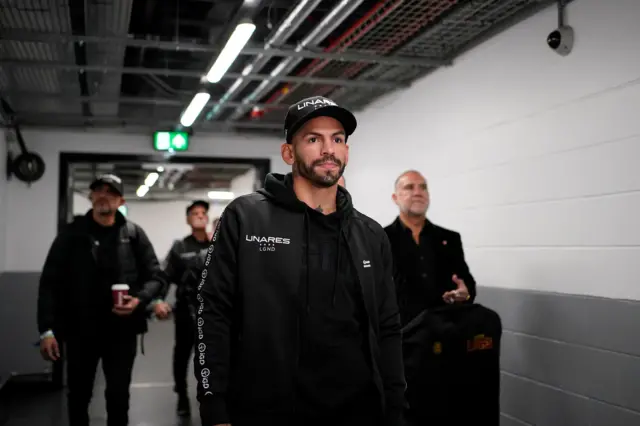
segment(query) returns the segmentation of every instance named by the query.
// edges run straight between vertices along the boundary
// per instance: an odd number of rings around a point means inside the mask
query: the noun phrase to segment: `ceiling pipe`
[[[381,21],[404,2],[404,0],[396,0],[393,4],[383,1],[377,3],[360,19],[349,28],[324,50],[327,52],[342,52],[348,48],[364,36],[371,30]],[[275,104],[282,101],[300,87],[304,83],[296,83],[292,84],[285,84],[281,90],[277,90],[263,103],[268,104]],[[302,76],[312,76],[319,72],[327,66],[330,61],[326,60],[315,60],[296,75]],[[327,87],[333,88],[333,86],[325,86],[317,92],[326,92],[330,90]]]
[[[338,5],[327,14],[324,18],[297,46],[295,50],[302,50],[308,46],[316,46],[326,39],[333,31],[359,7],[363,0],[342,0]],[[250,94],[242,100],[244,106],[237,108],[227,121],[234,121],[240,118],[245,114],[252,104],[263,97],[279,83],[274,77],[286,75],[294,69],[303,59],[290,57],[282,60],[271,73],[271,78],[266,79]]]
[[[268,50],[273,47],[277,47],[285,43],[312,12],[320,4],[322,0],[301,0],[287,15],[281,24],[272,33],[264,44],[264,50]],[[225,103],[230,100],[244,89],[251,80],[239,77],[231,86],[222,97],[218,100],[218,104],[213,107],[205,116],[207,120],[212,120],[221,112]],[[244,67],[242,74],[243,75],[259,72],[268,62],[272,57],[265,54],[258,54],[249,64]]]

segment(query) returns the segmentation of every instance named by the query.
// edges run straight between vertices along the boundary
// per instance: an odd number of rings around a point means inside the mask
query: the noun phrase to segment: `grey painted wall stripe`
[[[576,343],[569,342],[560,340],[531,334],[512,330],[504,327],[503,332],[511,334],[515,336],[526,337],[552,343],[568,345],[573,347],[587,349],[614,354],[623,355],[636,358],[640,358],[640,355],[630,353],[626,353],[602,348],[596,346],[592,346]]]
[[[533,426],[533,425],[522,420],[516,418],[505,413],[501,413],[501,426]]]
[[[483,303],[499,312],[502,317],[505,328],[511,330],[571,343],[640,356],[640,339],[629,337],[640,336],[640,302],[600,298],[586,296],[486,287],[480,287],[478,296],[479,302]]]
[[[565,294],[485,287],[480,287],[477,301],[495,310],[501,315],[504,329],[502,349],[502,391],[501,396],[502,426],[528,425],[543,426],[640,426],[640,338],[640,302],[628,301]]]
[[[502,369],[566,391],[571,392],[614,405],[640,411],[640,379],[640,359],[626,355],[561,343],[552,342],[527,336],[504,333],[503,338],[503,347]],[[630,380],[633,376],[637,380]]]

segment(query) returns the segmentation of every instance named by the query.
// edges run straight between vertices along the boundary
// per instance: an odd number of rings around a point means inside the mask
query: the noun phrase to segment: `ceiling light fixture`
[[[149,187],[145,185],[141,185],[136,191],[136,195],[141,198],[145,196],[148,192],[149,191]]]
[[[233,192],[225,191],[209,191],[208,193],[208,197],[213,200],[232,200],[235,198]]]
[[[235,29],[224,47],[218,56],[215,62],[207,74],[206,78],[209,83],[215,83],[219,82],[250,39],[256,28],[255,24],[250,21],[243,21],[237,25]]]
[[[159,174],[155,172],[152,172],[148,174],[145,180],[144,185],[150,188],[151,187],[155,184],[159,177]]]
[[[189,105],[182,115],[180,119],[180,124],[185,127],[189,127],[193,124],[204,108],[208,102],[211,96],[208,92],[198,92],[194,97]]]

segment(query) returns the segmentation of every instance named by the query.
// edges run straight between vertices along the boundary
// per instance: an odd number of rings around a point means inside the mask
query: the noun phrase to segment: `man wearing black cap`
[[[101,360],[107,388],[105,394],[109,426],[124,426],[128,425],[129,389],[134,361],[137,351],[137,336],[147,331],[145,307],[158,295],[165,284],[164,276],[149,239],[142,229],[125,218],[117,209],[124,203],[122,182],[116,175],[102,175],[90,184],[92,209],[83,216],[79,216],[55,238],[47,256],[40,280],[37,321],[41,337],[41,353],[46,360],[57,361],[61,353],[59,344],[64,340],[67,370],[69,426],[89,426],[88,406],[91,400],[98,361]],[[112,285],[128,285],[128,294],[122,297],[122,303],[114,303]]]
[[[283,160],[292,167],[292,174],[268,174],[264,188],[255,193],[237,198],[225,210],[215,232],[198,289],[196,371],[202,426],[232,424],[236,426],[271,425],[376,425],[393,426],[401,424],[405,387],[401,349],[400,321],[392,275],[392,259],[388,240],[381,226],[353,208],[349,193],[337,184],[348,162],[347,141],[356,128],[356,120],[352,113],[321,96],[302,100],[290,107],[285,122],[285,143],[280,147]]]
[[[165,319],[172,309],[175,325],[175,340],[173,354],[173,366],[174,390],[178,396],[178,402],[177,411],[179,416],[187,416],[191,413],[187,389],[187,373],[189,360],[193,349],[195,336],[194,309],[196,301],[195,294],[200,277],[210,240],[207,234],[206,228],[209,221],[208,217],[209,203],[203,200],[196,200],[189,204],[186,210],[186,221],[192,230],[191,234],[180,240],[175,241],[171,248],[167,257],[165,271],[168,277],[169,281],[176,284],[176,303],[175,308],[171,309],[167,303],[161,300],[155,302],[154,311],[158,318]],[[167,285],[162,294],[164,300],[169,289]]]

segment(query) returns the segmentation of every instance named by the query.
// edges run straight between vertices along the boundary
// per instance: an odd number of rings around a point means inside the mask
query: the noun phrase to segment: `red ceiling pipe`
[[[348,39],[351,36],[385,6],[386,2],[380,1],[360,19],[351,26],[341,35],[323,50],[326,52],[343,51],[369,31],[372,27],[368,26],[364,28],[362,32],[358,34],[351,40]],[[328,64],[329,60],[316,59],[296,74],[298,75],[312,75],[317,72]],[[292,85],[286,84],[274,92],[264,103],[269,104],[281,100],[289,94]],[[404,0],[397,0],[395,4],[399,4]],[[378,18],[375,23],[380,22]],[[382,17],[387,16],[386,12]]]

